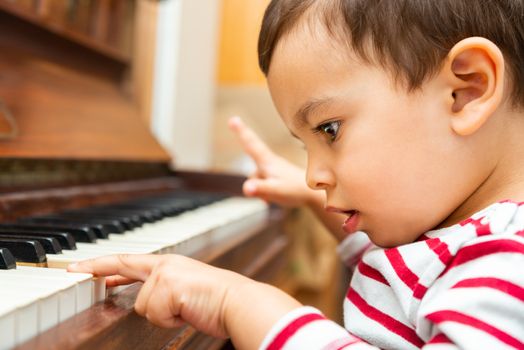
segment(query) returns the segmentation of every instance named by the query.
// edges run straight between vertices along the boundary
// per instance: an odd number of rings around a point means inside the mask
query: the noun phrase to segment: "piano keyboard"
[[[52,327],[104,299],[106,294],[105,281],[101,278],[93,279],[91,275],[66,272],[65,268],[72,263],[111,254],[131,254],[172,253],[192,255],[205,247],[209,247],[234,235],[248,236],[265,225],[268,212],[266,203],[260,200],[234,197],[226,198],[195,193],[176,193],[172,195],[148,198],[122,204],[88,208],[39,217],[25,218],[14,223],[0,225],[0,349],[9,349]],[[12,262],[11,252],[16,260],[16,268]]]

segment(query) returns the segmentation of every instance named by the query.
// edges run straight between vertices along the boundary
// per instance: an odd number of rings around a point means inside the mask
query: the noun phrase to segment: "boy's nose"
[[[308,164],[306,174],[306,181],[309,188],[316,190],[325,190],[330,187],[334,185],[334,177],[332,172],[328,166],[322,162],[308,160]]]

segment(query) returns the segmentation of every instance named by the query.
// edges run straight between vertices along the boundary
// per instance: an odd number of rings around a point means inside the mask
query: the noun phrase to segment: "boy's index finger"
[[[89,260],[82,261],[71,265],[67,268],[69,272],[79,272],[90,273],[96,276],[109,276],[118,275],[132,279],[141,281],[145,281],[150,274],[153,268],[158,262],[160,256],[150,255],[121,254],[119,255],[111,255]]]
[[[232,117],[229,121],[229,126],[235,133],[238,137],[243,148],[248,155],[259,165],[263,163],[273,154],[271,150],[258,136],[253,130],[243,123],[240,117]]]

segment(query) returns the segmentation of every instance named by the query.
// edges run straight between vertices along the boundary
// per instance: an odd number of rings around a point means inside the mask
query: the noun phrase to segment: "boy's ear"
[[[451,127],[457,134],[465,136],[472,134],[483,125],[499,106],[503,98],[505,69],[503,54],[496,45],[487,39],[479,37],[472,37],[463,40],[456,44],[449,52],[444,68],[448,87],[451,87],[452,100],[451,111]]]

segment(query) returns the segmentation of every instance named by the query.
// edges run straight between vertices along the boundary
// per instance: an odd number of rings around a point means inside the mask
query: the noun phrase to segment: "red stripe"
[[[524,301],[524,288],[517,285],[508,281],[497,278],[472,278],[470,279],[466,279],[455,284],[452,288],[474,288],[483,287],[495,289],[505,293],[512,296],[521,301]]]
[[[463,227],[464,226],[468,224],[473,224],[476,229],[477,236],[483,236],[491,234],[491,232],[489,224],[484,224],[480,222],[485,218],[483,217],[481,218],[475,219],[469,218],[465,220],[460,223]]]
[[[448,310],[433,312],[425,317],[435,323],[439,324],[445,322],[453,322],[467,325],[474,328],[482,331],[496,338],[500,341],[504,343],[519,349],[524,349],[524,343],[513,337],[507,333],[485,322],[465,314],[459,312]]]
[[[391,265],[400,279],[411,289],[413,290],[415,286],[418,282],[418,278],[407,266],[402,256],[397,248],[391,248],[393,249],[388,249],[384,251]]]
[[[444,334],[441,333],[436,335],[426,344],[452,344],[451,340]]]
[[[432,239],[426,240],[426,243],[431,250],[436,254],[444,265],[446,265],[450,262],[453,257],[450,252],[449,249],[448,245],[444,242],[442,242],[439,238],[436,238]]]
[[[358,264],[358,271],[363,275],[389,286],[389,283],[379,271],[372,267],[362,261]]]
[[[275,350],[283,348],[286,342],[300,329],[306,325],[312,322],[320,320],[326,320],[326,318],[319,314],[306,314],[296,319],[285,327],[273,340],[270,344],[267,349],[270,350]]]
[[[423,241],[430,239],[430,237],[425,234],[423,234],[417,238],[416,241],[416,242]]]
[[[385,327],[387,329],[396,334],[418,347],[422,347],[424,343],[417,335],[415,331],[411,328],[390,316],[368,304],[357,292],[352,289],[348,291],[347,297],[362,313],[371,319]]]
[[[427,291],[427,287],[421,284],[417,284],[414,289],[413,292],[413,297],[418,299],[422,299],[423,298]]]
[[[400,279],[414,292],[413,297],[421,299],[427,290],[427,288],[419,283],[419,277],[409,269],[399,251],[397,248],[392,248],[384,251],[391,265]]]
[[[441,275],[441,276],[447,273],[451,269],[466,263],[485,256],[498,253],[524,253],[524,245],[513,240],[505,239],[500,239],[498,240],[485,242],[481,242],[461,248],[457,253],[451,264],[448,265]]]

